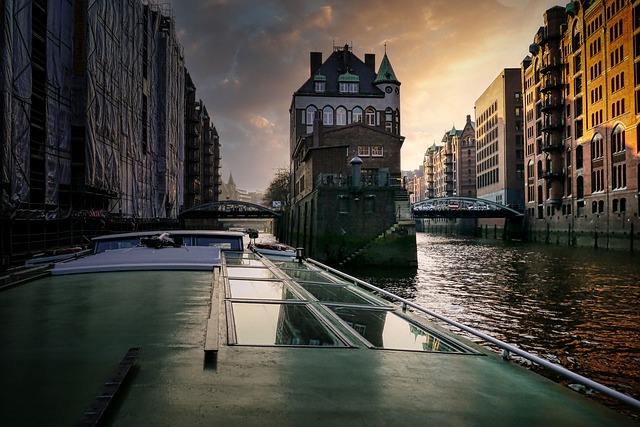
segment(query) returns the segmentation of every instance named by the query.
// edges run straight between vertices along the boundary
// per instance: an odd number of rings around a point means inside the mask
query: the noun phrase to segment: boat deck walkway
[[[212,273],[199,271],[144,271],[52,276],[0,293],[0,366],[5,366],[0,391],[0,424],[4,426],[76,425],[129,348],[140,348],[137,361],[101,421],[108,425],[204,425],[314,425],[563,426],[638,426],[636,422],[520,366],[414,316],[376,296],[367,295],[354,286],[305,262],[273,262],[249,253],[223,253],[223,268]]]

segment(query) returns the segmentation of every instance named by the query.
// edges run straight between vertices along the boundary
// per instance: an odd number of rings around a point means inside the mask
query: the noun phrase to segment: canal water
[[[417,233],[418,268],[410,271],[370,270],[349,272],[354,275],[417,303],[431,310],[535,354],[640,400],[640,258],[635,254],[572,247],[509,242]],[[604,399],[602,403],[618,406]],[[630,413],[636,420],[638,414]]]

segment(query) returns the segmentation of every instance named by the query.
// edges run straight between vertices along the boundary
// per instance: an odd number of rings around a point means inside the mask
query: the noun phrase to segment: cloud
[[[289,162],[289,111],[292,95],[309,77],[309,51],[322,51],[327,58],[335,45],[353,44],[354,53],[363,59],[365,53],[375,53],[378,67],[386,47],[388,56],[402,85],[402,133],[406,137],[402,154],[402,166],[404,170],[417,168],[427,148],[454,124],[462,128],[467,114],[473,115],[474,102],[503,68],[519,67],[537,30],[543,23],[543,12],[556,3],[549,0],[397,0],[391,3],[387,0],[318,1],[314,0],[172,0],[171,5],[180,42],[184,46],[186,64],[197,88],[197,96],[204,101],[213,118],[222,142],[222,169],[224,180],[231,172],[239,187],[249,190],[265,189],[268,185],[276,168]]]

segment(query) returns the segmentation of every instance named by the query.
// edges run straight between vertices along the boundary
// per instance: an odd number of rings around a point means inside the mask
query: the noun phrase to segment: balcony
[[[546,137],[541,145],[541,151],[546,152],[556,152],[560,151],[563,152],[565,148],[564,141],[561,137]]]
[[[545,97],[542,103],[541,111],[543,112],[551,110],[556,109],[564,108],[564,100],[562,97],[558,96],[548,96],[550,97]]]
[[[558,118],[552,118],[548,119],[545,119],[542,126],[542,131],[547,133],[551,132],[555,130],[561,129],[564,127],[565,123],[564,119]]]
[[[542,178],[548,180],[553,180],[564,179],[565,173],[564,168],[553,168],[549,170],[542,171]]]
[[[551,41],[554,40],[561,38],[562,34],[556,29],[546,27],[543,31],[538,32],[538,34],[536,34],[540,36],[540,45],[545,45]]]
[[[564,84],[560,76],[545,76],[542,81],[541,88],[541,92],[545,93],[554,90],[560,90],[563,88]]]
[[[543,73],[543,74],[555,68],[562,68],[565,64],[562,60],[561,58],[555,58],[555,57],[543,62],[539,72]]]

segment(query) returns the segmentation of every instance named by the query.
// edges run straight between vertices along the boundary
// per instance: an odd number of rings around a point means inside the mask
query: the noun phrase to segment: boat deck
[[[276,264],[253,254],[224,252],[221,271],[147,271],[98,273],[49,277],[0,293],[0,365],[5,367],[0,392],[0,422],[3,426],[70,425],[77,423],[129,348],[141,347],[137,362],[103,420],[108,425],[494,425],[595,426],[634,425],[638,423],[459,337],[451,337],[439,327],[405,313],[400,308],[361,290],[306,263],[284,262]]]

